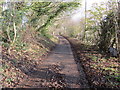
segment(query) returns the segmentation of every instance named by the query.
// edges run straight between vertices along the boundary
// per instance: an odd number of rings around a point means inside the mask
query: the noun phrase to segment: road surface
[[[73,54],[69,43],[66,39],[61,36],[59,36],[59,43],[51,53],[46,60],[43,61],[43,64],[42,68],[45,66],[55,66],[55,65],[59,68],[58,73],[59,73],[64,76],[65,81],[67,85],[67,87],[72,88],[80,88],[79,79],[80,79],[78,69],[77,70],[77,65],[74,60]]]
[[[88,87],[81,65],[77,65],[75,62],[74,57],[72,52],[71,47],[69,43],[66,39],[61,36],[58,36],[59,40],[59,42],[56,46],[54,50],[52,51],[51,52],[47,58],[41,61],[41,64],[39,64],[35,67],[38,67],[36,68],[33,67],[26,72],[27,78],[22,81],[21,82],[18,86],[19,87],[26,88],[31,88],[52,87],[58,88],[59,87],[77,88],[86,88]]]

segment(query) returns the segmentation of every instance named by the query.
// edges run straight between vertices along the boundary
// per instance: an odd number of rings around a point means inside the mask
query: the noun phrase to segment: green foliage
[[[83,37],[82,40],[83,41],[86,43],[89,43],[98,45],[100,49],[101,50],[105,52],[107,52],[109,47],[117,47],[118,45],[117,46],[117,41],[118,37],[116,35],[116,31],[119,29],[115,27],[117,27],[117,23],[119,23],[118,19],[117,21],[116,18],[118,16],[115,16],[116,14],[115,10],[116,11],[115,7],[117,4],[116,2],[112,1],[111,2],[103,3],[102,2],[99,6],[97,3],[93,5],[91,10],[87,10],[86,12],[86,16],[87,16],[85,19],[85,25],[83,26],[85,26],[81,31],[83,32],[80,32],[81,37]],[[83,36],[81,35],[82,33],[83,35]]]
[[[98,59],[98,57],[94,55],[92,55],[87,57],[91,58],[93,61],[97,61]]]
[[[85,22],[86,20],[85,32],[85,36],[84,40],[85,38],[88,43],[89,41],[93,44],[97,44],[99,41],[100,27],[100,23],[103,18],[103,16],[108,15],[106,14],[110,12],[106,10],[105,5],[107,4],[104,3],[99,4],[101,5],[95,4],[93,4],[92,9],[93,10],[89,10],[85,13],[88,14],[86,19]],[[88,32],[90,33],[87,33]]]
[[[2,65],[2,69],[4,69],[4,70],[9,68],[9,66],[4,64]]]
[[[35,4],[37,3],[33,3],[32,6],[34,8],[31,8],[35,11],[36,11],[38,17],[42,15],[47,15],[48,17],[45,23],[36,30],[39,31],[49,26],[50,24],[51,26],[51,23],[55,17],[57,17],[60,13],[64,11],[73,9],[74,7],[78,7],[79,3],[73,2],[69,2],[65,3],[61,2],[62,3],[57,3],[57,5],[54,4],[49,2],[38,2],[40,3]]]
[[[10,82],[11,84],[12,80],[11,78],[7,78],[6,80],[9,84]]]
[[[37,16],[46,15],[47,14],[48,16],[49,12],[49,11],[51,8],[49,5],[52,3],[50,2],[34,2],[36,3],[32,3],[31,8],[32,6],[32,10],[34,10],[37,14]]]
[[[52,35],[48,34],[48,30],[49,29],[45,28],[40,31],[40,35],[48,38],[51,38],[51,36]]]
[[[113,43],[113,44],[116,42],[113,42],[111,43],[111,41],[114,37],[115,39],[115,31],[116,33],[115,28],[115,24],[114,17],[114,13],[113,12],[109,14],[108,14],[106,18],[104,19],[106,20],[102,20],[101,23],[101,28],[100,41],[99,46],[101,50],[106,51],[107,51],[107,50],[109,46],[114,47],[113,46],[112,44]],[[112,45],[112,46],[111,46],[111,45]]]
[[[9,43],[4,43],[6,42],[2,43],[3,46],[7,48],[9,48]]]
[[[17,40],[15,44],[16,48],[17,51],[26,50],[28,45],[27,44],[27,43],[22,42],[18,41]]]
[[[0,68],[0,72],[4,72],[4,70],[1,66]]]
[[[118,76],[112,75],[110,75],[106,77],[108,79],[113,78],[118,81],[120,82],[120,75]]]
[[[35,37],[39,34],[40,36],[45,37],[51,39],[54,37],[50,34],[48,29],[51,24],[51,27],[53,22],[54,24],[54,19],[58,16],[64,11],[68,11],[74,9],[72,8],[78,7],[79,3],[74,2],[70,2],[66,3],[60,2],[55,3],[49,2],[31,2],[31,4],[27,5],[27,2],[11,2],[9,6],[8,4],[8,9],[5,10],[1,12],[0,20],[0,24],[2,31],[2,35],[0,35],[0,39],[2,40],[3,44],[4,47],[7,48],[9,53],[10,53],[10,49],[13,48],[17,50],[17,51],[26,50],[28,45],[22,41],[22,38],[25,36],[22,36],[24,32],[27,28],[26,26],[24,27],[22,26],[23,22],[22,24],[23,17],[26,17],[28,20],[26,24],[28,24],[29,27],[30,25],[29,29],[34,29],[35,35],[32,36]],[[0,9],[1,10],[2,10],[2,6]],[[46,43],[48,43],[47,41]]]
[[[23,29],[25,30],[27,29],[26,25],[24,29],[22,25],[23,16],[24,18],[24,16],[29,20],[25,23],[27,24],[31,27],[29,29],[33,28],[36,33],[37,34],[32,36],[37,36],[39,34],[41,36],[43,36],[49,38],[49,39],[52,38],[52,34],[51,36],[48,29],[51,24],[51,27],[54,22],[54,19],[60,15],[63,11],[72,11],[70,10],[74,9],[80,5],[79,3],[75,2],[58,2],[54,3],[50,2],[31,2],[28,6],[28,3],[26,2],[10,2],[9,6],[8,4],[8,9],[2,11],[0,19],[0,24],[2,27],[2,31],[3,29],[2,35],[0,35],[1,39],[3,42],[3,46],[8,47],[10,52],[11,47],[15,47],[17,49],[15,50],[20,50],[25,49],[26,45],[27,46],[25,42],[19,41],[21,40],[23,36],[22,35],[23,31],[22,31]],[[0,9],[2,9],[1,7]]]
[[[23,14],[20,10],[16,10],[14,7],[14,3],[13,5],[13,8],[6,9],[6,10],[2,12],[2,18],[3,16],[1,24],[2,23],[3,23],[2,28],[3,32],[3,36],[2,37],[3,41],[5,41],[10,44],[16,39],[15,33],[16,34],[19,32],[17,31],[21,29],[20,23],[21,24],[22,23],[21,19],[22,21],[22,14]]]

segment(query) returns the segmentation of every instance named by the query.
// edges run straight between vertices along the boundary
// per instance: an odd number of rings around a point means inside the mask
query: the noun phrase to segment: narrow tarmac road
[[[59,44],[57,44],[55,48],[46,59],[41,61],[41,64],[38,65],[37,68],[33,68],[33,67],[26,73],[28,77],[21,82],[18,86],[19,87],[23,87],[36,88],[47,87],[64,88],[64,87],[71,88],[86,88],[88,87],[83,70],[82,69],[81,65],[77,65],[75,62],[71,48],[70,44],[69,43],[66,39],[61,36],[58,36],[59,40]]]
[[[56,47],[51,53],[49,57],[45,60],[44,59],[42,68],[48,66],[46,67],[51,66],[55,66],[55,64],[58,68],[58,71],[55,73],[58,73],[62,75],[64,79],[67,86],[65,87],[74,88],[82,88],[84,87],[80,85],[80,77],[79,72],[77,66],[77,65],[74,60],[73,54],[69,43],[66,39],[61,36],[59,36],[60,41],[59,42],[59,43]],[[46,78],[48,77],[47,75]]]

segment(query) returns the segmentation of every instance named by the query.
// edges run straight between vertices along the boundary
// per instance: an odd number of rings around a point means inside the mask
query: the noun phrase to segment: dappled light
[[[19,88],[21,89],[26,88],[35,89],[33,88],[44,89],[52,88],[55,89],[71,89],[75,88],[80,89],[93,89],[95,90],[100,88],[107,89],[120,89],[120,0],[49,0],[37,0],[33,1],[25,0],[2,0],[0,3],[0,65],[0,88],[6,89],[7,88]]]

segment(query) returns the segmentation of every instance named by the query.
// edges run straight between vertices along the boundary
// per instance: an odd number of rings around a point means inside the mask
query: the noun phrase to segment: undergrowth
[[[24,37],[17,40],[16,40],[15,44],[11,47],[10,52],[9,54],[8,50],[10,47],[9,43],[4,42],[2,45],[2,58],[1,63],[2,61],[2,66],[0,68],[0,75],[2,75],[2,78],[0,82],[0,86],[1,84],[3,88],[5,87],[10,88],[17,87],[22,80],[26,77],[27,77],[27,73],[30,69],[39,64],[40,64],[41,60],[43,60],[43,57],[47,56],[47,55],[52,49],[55,45],[55,41],[57,44],[57,38],[51,37],[50,39],[46,37],[33,37],[29,31],[28,33],[27,31],[25,32],[23,34]],[[27,32],[27,35],[26,33],[26,32]]]
[[[76,39],[72,38],[68,38],[68,39],[70,42],[73,49],[79,60],[79,63],[82,63],[82,65],[87,76],[87,78],[90,83],[92,87],[113,88],[120,88],[120,69],[119,71],[120,67],[119,65],[120,63],[119,58],[110,57],[105,54],[99,52],[99,49],[95,46],[93,46],[87,45]]]

